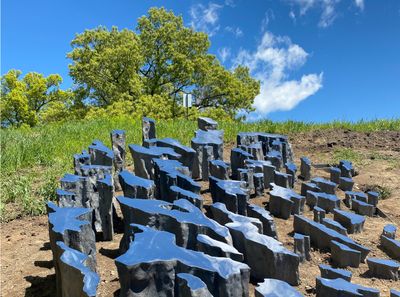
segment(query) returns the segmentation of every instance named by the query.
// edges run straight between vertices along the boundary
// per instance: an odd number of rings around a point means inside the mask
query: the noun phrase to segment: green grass
[[[125,117],[84,121],[66,122],[37,127],[30,129],[2,129],[0,133],[1,139],[0,210],[2,219],[8,219],[22,215],[36,215],[44,212],[44,201],[54,199],[59,177],[72,170],[72,155],[86,149],[94,139],[98,139],[110,146],[110,139],[109,132],[114,129],[124,129],[127,133],[127,143],[141,143],[141,125],[140,121]],[[252,123],[221,122],[220,126],[224,131],[224,137],[226,142],[235,142],[237,133],[241,131],[256,131],[287,134],[327,129],[346,129],[356,131],[368,132],[386,130],[400,130],[400,119],[394,120],[361,121],[355,123],[338,121],[321,124],[289,121],[285,122],[277,122],[267,121]],[[189,145],[197,125],[195,121],[177,120],[157,121],[157,136],[161,138],[166,137],[176,138],[184,144]],[[357,157],[350,151],[340,151],[336,153],[335,158],[356,161]],[[15,214],[3,213],[6,204],[15,205]]]

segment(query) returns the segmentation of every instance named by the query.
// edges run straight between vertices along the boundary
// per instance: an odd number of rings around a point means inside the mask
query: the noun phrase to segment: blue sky
[[[163,6],[183,15],[186,25],[209,33],[212,45],[210,51],[218,56],[229,69],[239,63],[248,65],[254,76],[262,81],[262,92],[255,100],[256,112],[251,115],[252,119],[266,118],[277,120],[303,120],[307,121],[352,120],[400,117],[400,0],[379,1],[375,0],[259,0],[184,1],[116,0],[52,1],[2,0],[1,5],[1,74],[11,69],[19,69],[24,72],[35,71],[46,74],[59,73],[64,77],[63,89],[71,87],[72,82],[68,75],[68,61],[65,54],[71,50],[70,43],[76,33],[101,25],[134,29],[138,18],[153,6]]]

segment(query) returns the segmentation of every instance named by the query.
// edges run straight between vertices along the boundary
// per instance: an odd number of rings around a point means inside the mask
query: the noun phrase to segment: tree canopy
[[[71,93],[68,91],[63,91],[59,89],[62,80],[61,76],[54,74],[45,77],[41,74],[34,72],[29,72],[21,79],[21,71],[15,70],[11,70],[1,77],[1,97],[0,101],[1,117],[1,122],[2,126],[11,126],[9,125],[20,126],[23,124],[34,126],[40,119],[45,121],[55,116],[60,113],[65,105],[71,98]]]
[[[231,71],[224,68],[214,55],[208,53],[210,43],[207,34],[195,31],[184,25],[182,17],[162,8],[151,8],[146,16],[139,18],[136,30],[132,31],[127,29],[119,30],[114,26],[111,30],[101,27],[86,31],[76,36],[72,43],[73,50],[67,55],[72,61],[70,67],[70,74],[79,89],[84,90],[83,94],[91,99],[95,105],[102,106],[109,105],[116,101],[125,100],[135,103],[141,101],[140,97],[159,95],[153,99],[171,97],[170,104],[175,104],[174,98],[182,92],[189,92],[195,95],[197,108],[201,109],[218,107],[232,116],[239,110],[250,110],[254,98],[259,92],[259,82],[250,77],[249,70],[245,67],[239,66]]]

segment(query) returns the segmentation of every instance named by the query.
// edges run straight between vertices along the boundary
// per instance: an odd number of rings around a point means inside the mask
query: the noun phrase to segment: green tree
[[[41,115],[46,111],[52,109],[54,114],[55,109],[60,109],[71,97],[71,92],[67,91],[63,91],[59,89],[62,79],[60,75],[56,74],[52,74],[46,77],[41,74],[34,72],[29,72],[21,79],[22,72],[18,70],[11,70],[1,77],[1,97],[0,101],[1,117],[1,122],[2,126],[8,126],[12,125],[17,126],[24,124],[31,126],[36,125],[41,119]]]
[[[107,106],[118,100],[126,100],[134,104],[142,99],[146,102],[146,107],[154,101],[154,106],[158,108],[162,104],[169,104],[172,106],[162,110],[173,117],[180,114],[175,101],[176,96],[183,91],[193,93],[196,98],[196,108],[201,111],[210,108],[218,108],[225,111],[232,117],[240,110],[250,110],[254,97],[259,93],[260,83],[251,77],[247,68],[240,66],[232,71],[225,69],[214,55],[208,53],[210,42],[206,33],[196,31],[184,25],[182,17],[162,8],[151,8],[146,16],[139,18],[136,32],[126,29],[120,31],[114,27],[110,30],[102,27],[92,30],[88,30],[78,35],[72,42],[73,50],[67,55],[72,61],[70,67],[70,74],[84,97],[93,99],[96,106]]]

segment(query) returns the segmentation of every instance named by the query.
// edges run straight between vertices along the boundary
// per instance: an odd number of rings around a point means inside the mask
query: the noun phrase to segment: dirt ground
[[[366,219],[364,233],[349,235],[359,243],[371,249],[369,256],[389,258],[379,247],[379,237],[385,224],[392,223],[400,227],[400,132],[384,132],[362,133],[347,131],[323,131],[290,135],[297,163],[300,156],[307,156],[315,163],[329,163],[339,155],[341,149],[351,148],[351,152],[357,156],[356,170],[360,173],[355,178],[355,189],[365,190],[377,185],[385,189],[389,197],[379,202],[379,208],[386,214],[387,218],[375,217]],[[1,296],[15,296],[38,297],[55,296],[55,278],[51,251],[49,246],[47,216],[28,217],[1,224]],[[97,242],[97,259],[101,282],[98,289],[98,296],[119,296],[119,285],[118,276],[114,260],[118,255],[118,247],[122,234],[118,233],[113,242]],[[312,250],[312,260],[300,265],[300,273],[301,283],[298,289],[306,296],[315,296],[315,278],[320,275],[318,267],[320,263],[329,264],[330,254]],[[367,265],[363,262],[358,269],[349,268],[353,274],[352,282],[379,289],[382,297],[389,297],[390,288],[400,290],[400,282],[369,278]],[[291,235],[293,228],[293,218],[286,220],[275,218],[279,239],[288,249],[293,250],[293,239]],[[251,199],[253,203],[264,205],[268,200],[268,193],[262,197]],[[314,170],[313,175],[327,177],[327,173],[322,170]],[[229,152],[231,144],[226,144],[225,149],[225,158],[229,161]],[[204,197],[207,205],[211,202],[209,193],[205,193]],[[254,296],[254,286],[250,285],[250,296]],[[305,215],[312,218],[312,212],[307,209]],[[344,193],[339,190],[337,195],[344,199]],[[301,182],[297,182],[295,188],[299,191]],[[204,190],[208,183],[203,183]]]

